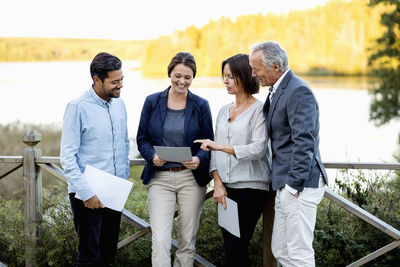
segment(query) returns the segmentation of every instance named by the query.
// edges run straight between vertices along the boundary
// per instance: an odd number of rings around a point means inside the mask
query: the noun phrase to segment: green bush
[[[314,246],[316,255],[316,261],[318,266],[345,266],[394,241],[391,237],[357,217],[349,213],[342,208],[326,199],[324,199],[319,206],[315,234]],[[396,228],[400,229],[400,175],[391,173],[373,172],[357,171],[346,170],[341,172],[341,179],[336,179],[335,188],[340,194],[370,213]],[[396,248],[372,261],[365,266],[398,266],[398,260],[400,257],[400,249]]]
[[[69,198],[67,194],[66,185],[61,185],[59,186],[55,186],[49,190],[44,190],[43,204],[41,208],[42,221],[39,225],[39,235],[38,244],[35,253],[35,261],[41,266],[72,266],[76,264],[76,254],[78,243],[78,239],[74,229],[72,211],[71,213]]]
[[[24,224],[22,201],[20,200],[5,201],[0,199],[0,261],[10,266],[24,266],[25,262],[25,247]],[[22,191],[21,189],[15,193],[21,200]]]
[[[317,266],[345,266],[392,242],[392,238],[349,213],[331,201],[324,199],[319,206],[315,233],[314,246]],[[78,240],[74,229],[66,185],[57,185],[43,191],[43,203],[41,207],[42,221],[39,226],[40,234],[37,247],[34,252],[36,266],[71,266],[75,264]],[[396,228],[400,229],[400,175],[384,175],[377,173],[369,177],[363,172],[356,172],[344,171],[334,186],[335,191],[357,203],[364,209]],[[12,200],[0,200],[0,257],[0,261],[9,266],[24,266],[25,257],[24,253],[25,245],[22,198],[22,191],[18,190]],[[197,253],[217,266],[222,266],[224,262],[224,249],[221,231],[217,219],[217,206],[214,200],[210,198],[204,204],[197,241]],[[118,250],[115,266],[151,266],[151,235],[148,234]],[[147,193],[139,178],[143,166],[133,166],[131,170],[131,180],[135,183],[125,208],[148,222]],[[262,266],[262,219],[258,223],[249,249],[251,266]],[[396,248],[365,266],[396,266],[400,255],[400,249]],[[133,225],[123,219],[121,223],[120,241],[124,239],[138,231]],[[176,240],[176,230],[173,235]]]

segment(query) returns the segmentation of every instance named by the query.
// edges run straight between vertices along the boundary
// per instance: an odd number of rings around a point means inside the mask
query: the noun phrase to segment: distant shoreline
[[[295,75],[310,77],[376,77],[372,73],[362,74],[363,73],[355,74],[337,73],[337,72],[326,70],[315,70],[307,72],[299,72],[294,69]],[[0,64],[13,63],[41,63],[64,62],[90,62],[90,60],[82,59],[70,59],[66,60],[41,60],[11,61],[13,60],[7,61],[1,61],[0,59]],[[166,73],[162,72],[158,74],[143,74],[143,78],[165,78],[165,74]],[[220,75],[205,75],[200,73],[195,77],[220,77]],[[134,71],[140,71],[143,69],[139,66],[128,69]],[[136,59],[129,59],[121,58],[121,60],[130,61],[141,61]]]

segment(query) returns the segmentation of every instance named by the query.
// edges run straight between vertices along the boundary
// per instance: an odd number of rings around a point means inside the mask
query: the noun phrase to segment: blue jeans
[[[121,212],[115,211],[107,208],[91,209],[85,207],[83,201],[76,198],[74,193],[69,194],[72,211],[74,218],[74,226],[79,238],[79,242],[77,262],[77,266],[111,266],[115,259],[119,235],[121,216]]]

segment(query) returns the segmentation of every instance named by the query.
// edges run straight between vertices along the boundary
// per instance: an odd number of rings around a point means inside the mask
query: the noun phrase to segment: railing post
[[[36,130],[28,130],[23,137],[23,142],[29,146],[23,150],[23,170],[24,192],[24,215],[25,233],[27,241],[26,248],[25,266],[34,266],[33,257],[33,253],[36,243],[37,238],[39,235],[39,231],[37,225],[40,221],[40,217],[39,210],[42,199],[42,177],[40,167],[36,166],[35,159],[41,155],[41,150],[35,147],[41,140],[41,136]]]

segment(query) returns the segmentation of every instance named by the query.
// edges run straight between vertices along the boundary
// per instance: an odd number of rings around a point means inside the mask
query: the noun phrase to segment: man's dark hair
[[[222,62],[222,76],[224,76],[224,68],[226,64],[228,64],[233,77],[236,83],[241,85],[243,88],[245,93],[254,94],[259,92],[259,80],[252,76],[252,71],[251,67],[249,63],[249,56],[246,54],[237,54],[227,59]]]
[[[196,74],[196,63],[194,57],[190,53],[186,52],[179,52],[172,58],[168,66],[168,77],[171,77],[171,73],[177,64],[182,64],[191,69],[193,73],[193,78],[195,78]]]
[[[98,54],[93,58],[93,59],[91,63],[90,68],[91,77],[97,76],[103,83],[106,78],[108,78],[108,72],[116,70],[120,70],[122,65],[120,59],[115,56],[108,53],[103,52]]]

